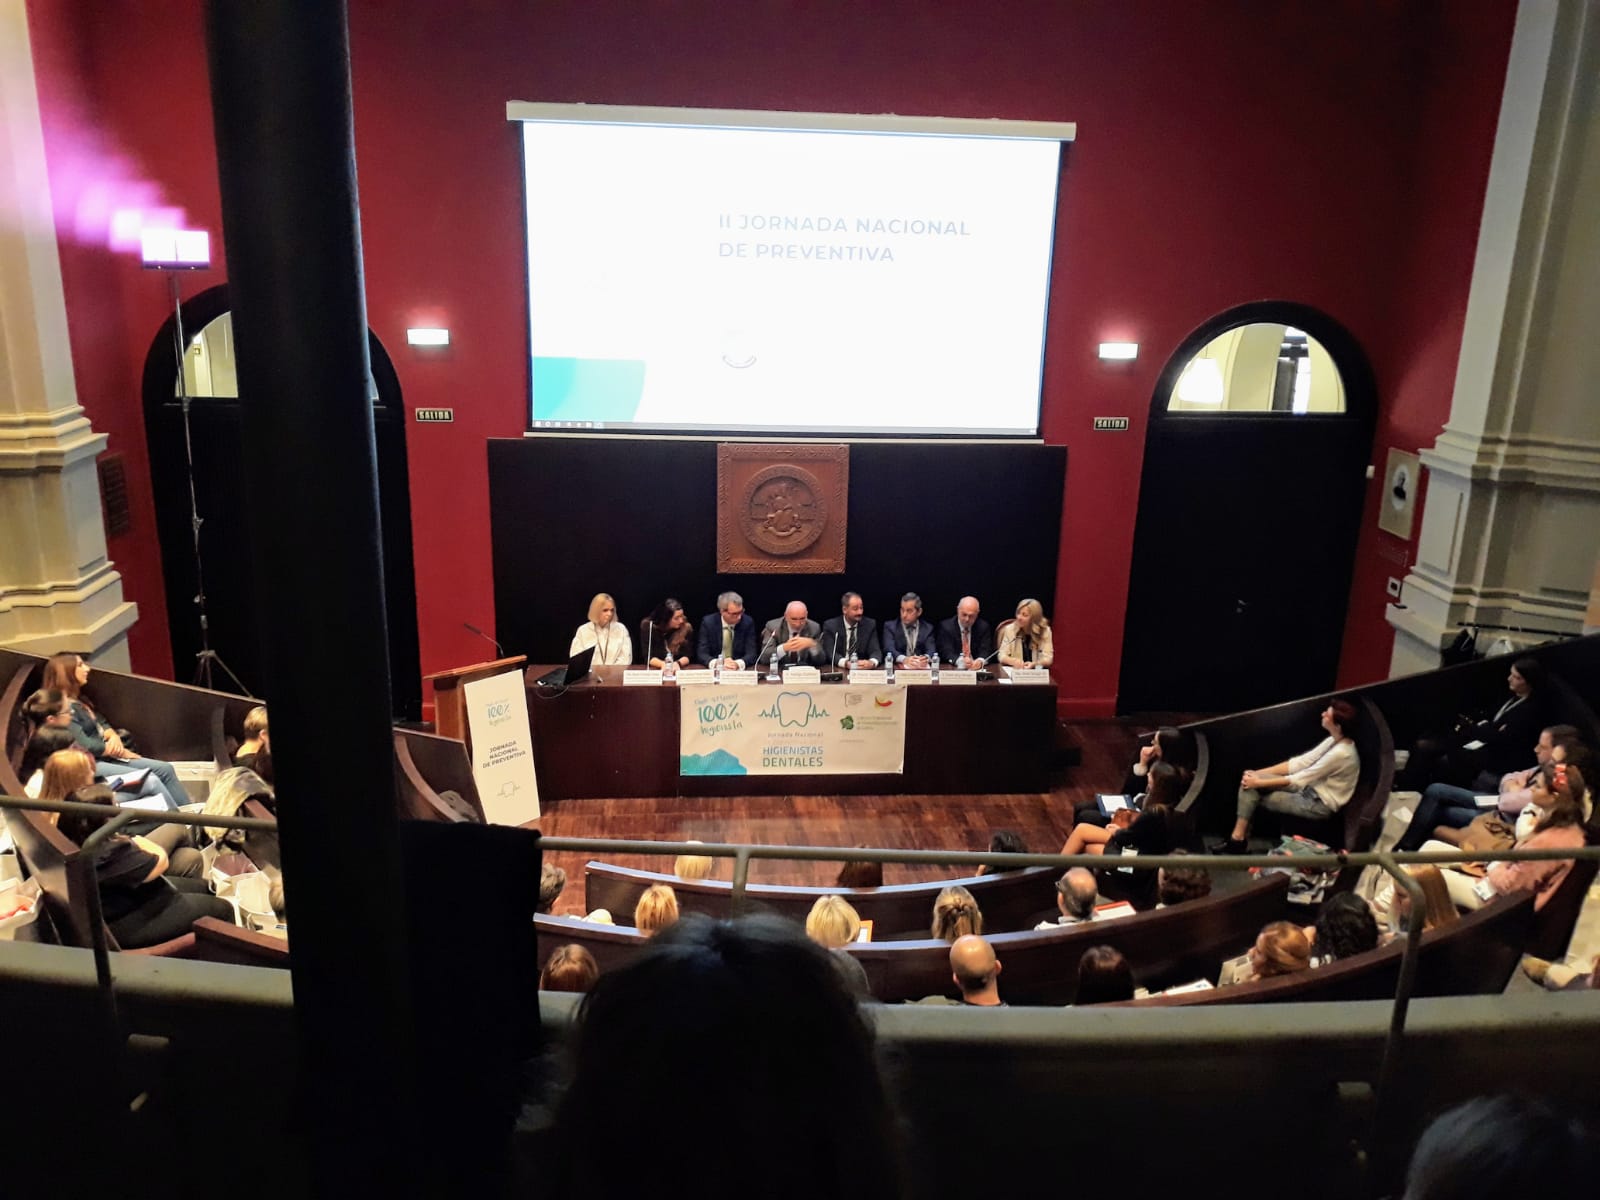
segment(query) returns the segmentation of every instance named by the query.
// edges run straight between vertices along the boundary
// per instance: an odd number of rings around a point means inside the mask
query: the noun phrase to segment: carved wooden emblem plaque
[[[731,443],[718,446],[717,570],[724,573],[843,573],[845,566],[849,452],[848,445],[779,445],[752,443]]]

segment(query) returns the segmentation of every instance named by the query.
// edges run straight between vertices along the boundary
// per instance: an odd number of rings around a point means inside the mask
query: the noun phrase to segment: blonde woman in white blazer
[[[1025,599],[1017,606],[1015,619],[1003,624],[997,632],[999,637],[998,662],[1002,665],[1016,668],[1033,666],[1047,669],[1053,663],[1053,642],[1049,621],[1044,617],[1041,603],[1035,599]]]
[[[589,620],[576,630],[569,649],[569,658],[593,646],[595,651],[591,666],[612,665],[630,665],[633,660],[631,637],[624,623],[616,620],[616,606],[612,595],[600,593],[593,598],[589,607]]]

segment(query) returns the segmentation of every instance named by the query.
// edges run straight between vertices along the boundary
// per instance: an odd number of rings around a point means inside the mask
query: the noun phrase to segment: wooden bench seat
[[[484,823],[484,813],[472,773],[470,756],[464,743],[460,740],[412,730],[396,729],[394,738],[401,817],[410,819],[452,822],[474,819],[479,823]],[[460,810],[440,796],[444,791],[455,791],[468,807]]]
[[[989,875],[866,889],[785,886],[753,884],[746,887],[746,911],[768,911],[803,923],[819,897],[832,894],[844,897],[864,920],[873,920],[874,939],[913,933],[925,935],[931,926],[933,904],[941,889],[955,884],[969,888],[983,913],[986,928],[996,930],[1027,928],[1048,912],[1055,912],[1055,882],[1061,871],[1053,867],[1030,867],[1022,870]],[[722,918],[732,914],[732,884],[721,880],[684,880],[677,877],[591,861],[585,865],[585,908],[607,908],[619,922],[630,920],[640,897],[651,885],[666,884],[674,888],[681,910]]]

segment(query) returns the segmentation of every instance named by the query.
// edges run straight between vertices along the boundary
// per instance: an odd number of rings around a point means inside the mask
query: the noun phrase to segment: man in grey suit
[[[822,667],[825,663],[825,654],[820,644],[821,629],[817,623],[809,619],[807,606],[801,601],[792,601],[787,605],[784,616],[768,622],[762,630],[758,665],[765,666],[776,651],[782,663]]]

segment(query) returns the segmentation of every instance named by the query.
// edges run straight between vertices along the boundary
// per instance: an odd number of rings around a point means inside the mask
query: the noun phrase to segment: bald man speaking
[[[782,617],[769,621],[762,629],[758,666],[766,666],[775,653],[781,656],[780,662],[785,664],[823,667],[827,658],[820,644],[821,630],[817,623],[809,619],[807,606],[797,599],[788,604]]]

